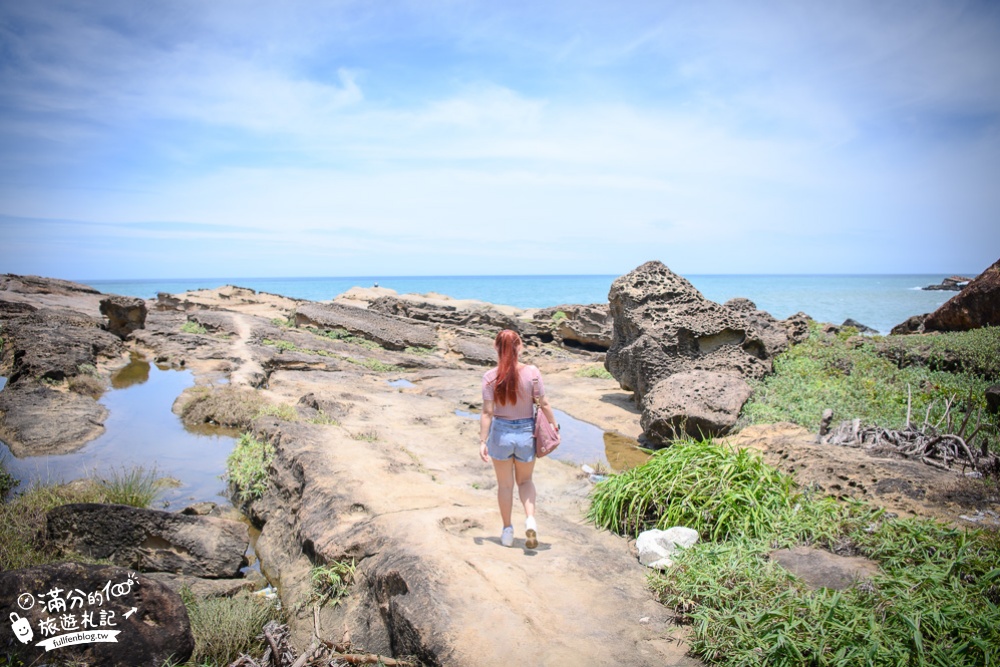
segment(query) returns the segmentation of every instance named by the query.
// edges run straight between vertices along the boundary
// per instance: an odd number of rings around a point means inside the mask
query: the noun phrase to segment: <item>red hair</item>
[[[514,404],[517,400],[517,392],[519,384],[517,369],[518,348],[522,343],[520,336],[514,331],[505,328],[497,334],[494,344],[498,354],[498,364],[494,392],[495,400],[501,405]]]

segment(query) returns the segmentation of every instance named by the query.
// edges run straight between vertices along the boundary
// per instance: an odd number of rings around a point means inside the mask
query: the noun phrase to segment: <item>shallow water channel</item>
[[[648,459],[648,455],[640,449],[637,440],[614,432],[605,431],[590,423],[577,419],[558,409],[553,411],[560,426],[561,444],[549,457],[577,465],[587,464],[595,468],[603,466],[619,472],[639,465]],[[480,414],[461,410],[456,410],[455,414],[460,417],[478,420]]]
[[[172,405],[181,392],[195,383],[191,371],[162,369],[141,359],[134,359],[131,363],[112,376],[112,388],[99,400],[109,411],[105,433],[71,454],[15,458],[5,443],[0,440],[0,454],[9,472],[21,482],[18,489],[22,490],[35,482],[48,483],[65,482],[141,466],[148,470],[154,467],[159,475],[175,479],[180,485],[162,490],[156,499],[160,506],[176,511],[198,500],[229,504],[222,476],[226,459],[233,447],[235,433],[222,430],[201,429],[197,432],[185,428],[180,418],[172,412]]]

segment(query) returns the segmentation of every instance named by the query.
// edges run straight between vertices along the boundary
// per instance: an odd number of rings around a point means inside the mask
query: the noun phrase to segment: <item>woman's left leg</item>
[[[511,520],[513,495],[514,477],[511,463],[511,459],[505,460],[492,459],[495,471],[497,482],[497,498],[503,524],[505,528],[512,525]]]

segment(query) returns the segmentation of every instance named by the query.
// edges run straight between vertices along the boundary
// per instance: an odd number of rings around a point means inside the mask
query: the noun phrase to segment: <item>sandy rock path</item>
[[[390,635],[387,648],[398,654],[434,655],[441,665],[693,665],[669,611],[654,600],[645,583],[646,569],[638,564],[626,540],[596,529],[584,519],[591,484],[574,466],[547,458],[536,465],[540,546],[535,551],[524,548],[523,510],[515,496],[515,545],[502,547],[493,467],[478,458],[478,421],[455,413],[478,402],[480,369],[405,372],[391,376],[292,371],[272,373],[268,390],[273,400],[289,401],[310,392],[337,403],[343,416],[335,426],[284,425],[278,454],[284,468],[302,468],[301,499],[275,510],[257,546],[266,570],[287,592],[304,591],[305,563],[295,563],[295,548],[287,549],[288,539],[310,544],[318,560],[356,559],[372,593],[356,593],[353,603],[323,614],[322,628],[348,628],[356,639],[378,649],[380,632],[363,629],[367,606],[388,625],[405,623],[413,626],[408,639]],[[312,611],[301,610],[297,636],[304,645],[312,629]],[[615,407],[597,394],[589,407],[598,418]],[[573,393],[555,370],[552,375],[552,397]],[[275,482],[274,497],[293,494],[294,483]],[[587,419],[587,401],[561,406]],[[415,385],[398,389],[388,382],[400,377]],[[624,423],[636,419],[626,413],[617,417]],[[378,594],[394,587],[398,594]]]

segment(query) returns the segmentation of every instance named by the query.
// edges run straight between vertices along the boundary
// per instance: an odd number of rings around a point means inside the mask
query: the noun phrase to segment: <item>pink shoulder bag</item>
[[[533,379],[534,415],[534,433],[535,453],[537,458],[543,457],[549,454],[557,448],[561,441],[560,434],[545,416],[540,407],[538,391],[538,383],[537,379]]]

